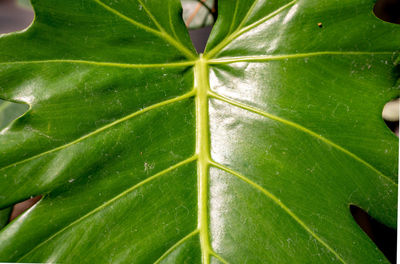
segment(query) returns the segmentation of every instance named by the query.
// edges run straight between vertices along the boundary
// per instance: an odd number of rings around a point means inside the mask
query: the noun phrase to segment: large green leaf
[[[399,94],[398,71],[394,65],[400,45],[400,27],[378,20],[372,13],[374,0],[299,0],[290,2],[281,0],[219,0],[219,16],[204,55],[196,56],[182,20],[180,1],[136,0],[89,0],[73,1],[37,0],[32,2],[36,12],[35,22],[26,32],[3,36],[0,40],[0,97],[6,100],[29,104],[30,110],[0,133],[0,207],[4,208],[34,195],[44,194],[40,202],[0,231],[0,257],[2,261],[88,263],[117,262],[140,263],[360,263],[388,262],[383,255],[352,218],[348,206],[354,203],[380,221],[392,227],[396,226],[397,194],[397,140],[381,119],[383,104]]]

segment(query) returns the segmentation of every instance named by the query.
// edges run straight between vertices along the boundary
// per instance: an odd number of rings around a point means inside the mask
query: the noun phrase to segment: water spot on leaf
[[[145,162],[144,165],[144,172],[145,170],[146,174],[149,174],[151,171],[152,170],[154,169],[155,165],[156,164],[152,163]]]

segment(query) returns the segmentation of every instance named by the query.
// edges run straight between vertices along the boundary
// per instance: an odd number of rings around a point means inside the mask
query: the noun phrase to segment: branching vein
[[[301,53],[293,54],[271,55],[259,55],[249,56],[233,57],[212,59],[208,60],[209,64],[215,65],[220,64],[228,64],[242,62],[262,62],[292,59],[310,57],[329,55],[342,55],[344,56],[349,55],[353,56],[362,55],[393,55],[395,52],[389,52],[367,51],[319,51],[317,52]]]
[[[36,246],[19,259],[17,262],[19,262],[27,256],[54,238],[68,229],[75,225],[105,208],[119,199],[125,196],[139,188],[144,185],[170,172],[180,167],[190,163],[196,160],[197,156],[195,155],[168,168],[146,179],[126,190],[109,200],[94,209],[76,220],[66,226],[55,233],[47,239]]]
[[[254,182],[248,178],[218,163],[211,161],[211,165],[239,178],[241,180],[247,183],[253,187],[261,192],[269,198],[275,203],[289,215],[310,234],[318,241],[324,246],[332,253],[336,256],[336,258],[342,262],[342,263],[346,263],[339,254],[314,232],[296,215],[284,204],[278,198],[261,186]]]
[[[207,57],[208,59],[212,58],[220,51],[229,44],[235,39],[254,28],[267,21],[273,17],[279,14],[288,8],[294,5],[298,0],[294,0],[285,5],[271,13],[259,20],[243,28],[238,27],[238,29],[233,32],[233,33],[229,35],[222,41],[213,49],[207,53]],[[249,13],[248,15],[245,17],[248,17]]]
[[[138,22],[129,17],[128,17],[111,7],[99,0],[92,0],[110,12],[123,19],[138,27],[156,35],[160,36],[160,33],[162,33],[158,31],[153,28]]]
[[[233,30],[236,20],[237,14],[238,14],[239,4],[240,1],[236,1],[236,3],[233,16],[230,27],[228,33],[229,34],[231,34]]]
[[[246,23],[248,19],[251,15],[252,14],[254,9],[257,4],[258,4],[259,0],[255,0],[247,12],[245,16],[241,22],[236,30],[238,31],[238,30],[242,29],[244,24]]]
[[[319,134],[296,123],[282,118],[265,112],[261,110],[244,104],[228,98],[217,94],[213,92],[210,92],[210,96],[214,98],[225,102],[235,106],[252,112],[257,114],[268,118],[285,124],[295,128],[308,134],[335,148],[339,150],[362,164],[370,169],[387,181],[391,184],[395,185],[397,189],[397,184],[389,177],[383,174],[383,173],[361,158],[348,150],[340,146]]]
[[[172,252],[181,245],[187,240],[196,235],[200,232],[198,231],[200,230],[196,229],[184,237],[167,250],[164,254],[162,254],[160,258],[155,261],[154,264],[158,264],[164,259]]]
[[[107,10],[112,13],[126,21],[138,27],[143,29],[148,32],[153,34],[165,40],[171,44],[178,50],[182,52],[187,58],[191,59],[195,59],[196,57],[194,53],[177,41],[164,31],[162,31],[156,30],[150,27],[136,21],[131,18],[126,16],[118,11],[112,8],[101,1],[99,0],[92,0],[94,1]],[[154,19],[151,14],[150,15],[148,11],[146,11],[150,17],[150,18]],[[142,7],[146,10],[145,6]]]
[[[181,101],[194,96],[195,93],[192,91],[181,96],[168,100],[152,105],[141,110],[135,112],[115,121],[100,128],[71,142],[66,144],[47,151],[36,155],[31,157],[14,163],[6,166],[0,169],[0,170],[4,170],[11,167],[36,159],[46,155],[66,148],[76,144],[88,138],[106,130],[130,119],[145,113],[151,110],[159,108],[166,105]]]
[[[224,264],[229,264],[229,262],[227,261],[218,254],[216,252],[212,251],[211,250],[210,255],[211,255],[218,259],[220,261]]]
[[[52,60],[45,60],[23,61],[0,62],[0,65],[7,65],[30,64],[36,64],[59,63],[83,64],[98,66],[114,67],[125,68],[166,68],[177,67],[192,66],[196,63],[194,61],[172,62],[171,63],[149,64],[132,64],[126,63],[104,62],[92,61],[80,60],[58,59]]]
[[[155,18],[144,3],[143,2],[142,0],[137,0],[143,8],[149,17],[153,22],[159,30],[161,32],[165,32],[164,28],[158,23],[157,19],[155,19]]]

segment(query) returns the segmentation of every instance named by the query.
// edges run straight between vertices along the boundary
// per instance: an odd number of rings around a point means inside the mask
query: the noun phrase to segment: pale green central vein
[[[55,233],[47,239],[37,245],[16,261],[19,262],[27,256],[29,255],[46,243],[54,238],[58,235],[92,215],[102,210],[114,202],[134,191],[140,187],[168,173],[178,168],[196,160],[198,156],[194,156],[175,164],[168,168],[144,180],[122,192],[116,196],[97,207],[92,210],[86,214],[72,222],[66,226]]]
[[[313,231],[296,215],[284,204],[274,195],[265,189],[261,186],[242,175],[218,163],[212,161],[211,164],[213,166],[229,173],[237,177],[243,181],[247,183],[256,189],[260,191],[269,198],[280,207],[300,225],[304,229],[331,252],[339,260],[343,263],[346,263],[342,257],[322,239]]]
[[[35,64],[58,63],[63,63],[80,64],[84,64],[98,66],[112,67],[127,68],[164,68],[179,67],[192,66],[196,63],[193,61],[173,62],[169,63],[149,64],[137,64],[121,63],[107,62],[91,61],[81,60],[59,59],[55,59],[53,60],[45,60],[23,61],[1,62],[0,61],[0,65],[7,65],[30,64]]]
[[[130,114],[124,117],[102,127],[73,141],[42,153],[36,155],[26,159],[13,163],[2,168],[0,170],[2,170],[36,159],[46,155],[66,148],[76,144],[99,133],[104,131],[116,125],[126,121],[132,118],[147,112],[154,109],[170,104],[181,101],[194,96],[194,91],[185,94],[181,96],[168,100],[163,101],[150,106]]]
[[[202,256],[202,264],[210,264],[210,253],[212,252],[209,239],[208,216],[208,172],[210,157],[209,129],[208,96],[209,87],[208,68],[207,62],[203,59],[202,55],[200,55],[200,59],[196,62],[194,71],[195,77],[196,105],[196,152],[198,156],[198,164],[197,168],[198,178],[198,228],[200,231],[200,240]]]
[[[178,50],[182,52],[187,58],[192,60],[196,59],[196,55],[181,43],[177,41],[164,31],[160,31],[138,22],[114,9],[99,0],[92,0],[110,12],[121,18],[126,21],[140,28],[161,38],[165,40],[171,44]],[[148,12],[148,16],[152,17],[152,15],[150,16]],[[145,8],[145,6],[142,7]]]
[[[308,134],[337,149],[342,152],[354,159],[373,171],[391,184],[395,185],[397,189],[397,184],[391,178],[387,176],[367,162],[358,156],[346,149],[340,146],[328,139],[319,134],[318,134],[311,130],[296,123],[282,118],[260,110],[260,109],[255,108],[236,101],[225,97],[220,95],[213,92],[209,92],[210,96],[214,98],[225,102],[235,106],[252,112],[257,114],[268,118],[285,124],[295,128]]]

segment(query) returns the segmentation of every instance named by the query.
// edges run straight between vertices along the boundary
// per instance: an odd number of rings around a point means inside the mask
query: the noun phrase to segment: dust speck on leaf
[[[153,169],[154,169],[155,166],[154,163],[149,163],[145,162],[144,165],[144,170],[147,174]]]

